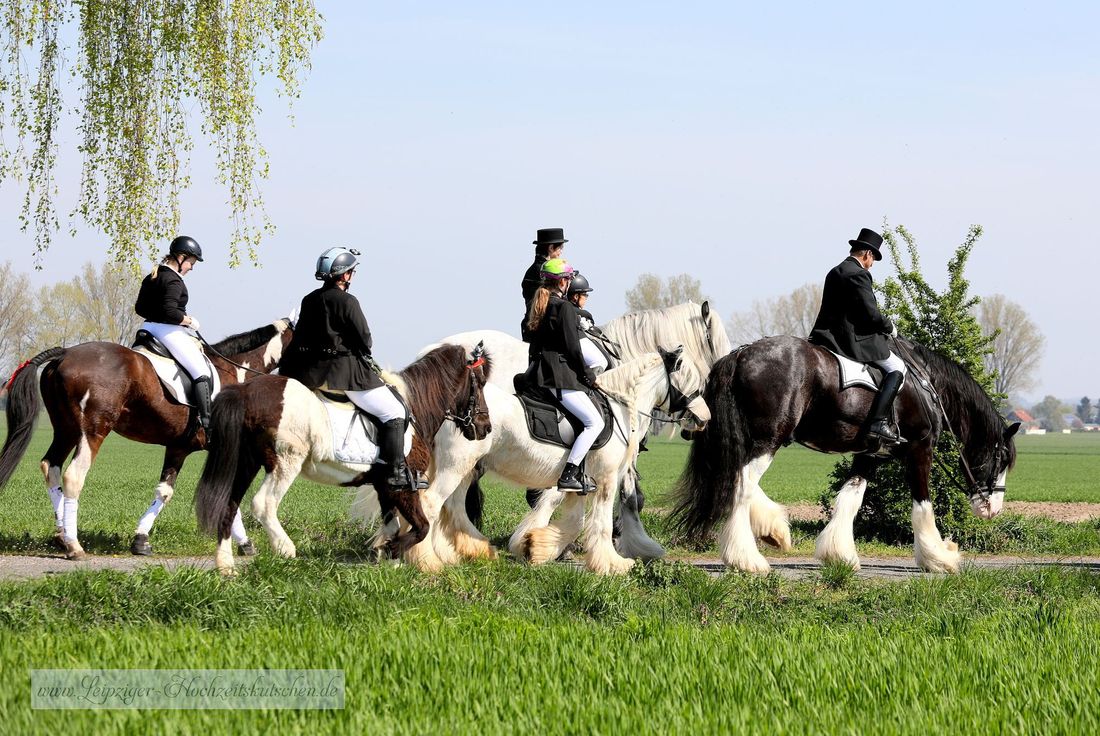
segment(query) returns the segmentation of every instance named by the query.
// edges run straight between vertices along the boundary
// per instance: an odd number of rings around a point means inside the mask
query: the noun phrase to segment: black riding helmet
[[[315,271],[315,279],[320,280],[332,279],[355,268],[358,264],[359,250],[338,247],[334,247],[326,250],[318,259]]]
[[[197,241],[188,236],[178,236],[171,242],[169,250],[169,255],[181,255],[194,257],[197,261],[202,262],[203,260],[201,248]]]
[[[570,282],[568,289],[568,295],[581,294],[587,294],[593,291],[593,290],[588,281],[581,273],[576,272]]]

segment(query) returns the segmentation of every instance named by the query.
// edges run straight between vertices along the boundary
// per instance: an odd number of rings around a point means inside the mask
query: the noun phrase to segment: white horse
[[[691,301],[665,308],[633,312],[614,319],[599,329],[619,346],[624,362],[661,349],[682,346],[684,361],[692,365],[705,382],[714,363],[731,351],[731,344],[721,319],[708,301],[698,304]],[[460,344],[470,349],[481,342],[494,359],[494,369],[489,382],[510,394],[514,392],[512,378],[528,368],[528,344],[509,334],[494,330],[477,330],[452,335],[422,349],[420,356],[441,344]],[[785,551],[791,548],[790,528],[786,509],[769,498],[760,487],[755,487],[749,500],[751,526],[756,537]],[[641,539],[636,534],[626,534],[626,527],[641,527],[640,512],[643,500],[633,472],[621,492],[621,520],[624,530],[619,550],[628,556],[647,557],[650,548],[634,548],[627,539]],[[540,495],[532,522],[544,524],[563,499],[563,494],[552,486]],[[472,515],[480,516],[480,491],[475,478],[471,495],[473,502]]]
[[[558,478],[570,450],[532,439],[520,400],[490,383],[484,393],[493,430],[484,440],[459,442],[440,434],[433,455],[434,474],[429,488],[422,494],[422,507],[431,527],[429,538],[412,547],[405,557],[424,570],[435,570],[466,558],[493,557],[489,542],[466,516],[464,492],[476,474],[479,461],[488,470],[527,487],[549,487]],[[587,568],[601,574],[626,572],[634,561],[621,556],[612,543],[612,516],[615,494],[633,467],[649,410],[657,406],[671,412],[678,392],[684,394],[685,410],[700,426],[709,421],[710,412],[699,396],[704,381],[691,364],[683,362],[680,350],[672,353],[649,353],[601,374],[600,387],[611,399],[613,434],[603,447],[588,452],[585,471],[595,480],[594,505],[583,535]],[[579,535],[585,516],[585,497],[572,493],[566,495],[560,521],[536,526],[525,519],[522,553],[535,564],[554,559]],[[663,554],[663,548],[647,536],[637,544],[655,551],[654,557]],[[640,524],[630,531],[646,535]]]

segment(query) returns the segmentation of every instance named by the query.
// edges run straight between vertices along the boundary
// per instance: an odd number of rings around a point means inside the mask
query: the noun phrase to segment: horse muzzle
[[[988,520],[994,518],[1002,511],[1003,507],[1005,491],[1005,487],[996,487],[991,494],[975,493],[970,496],[970,501],[974,514],[980,518]]]

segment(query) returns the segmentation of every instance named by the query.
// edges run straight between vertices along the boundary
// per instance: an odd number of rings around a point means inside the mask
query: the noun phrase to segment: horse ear
[[[1021,426],[1021,422],[1016,422],[1006,428],[1004,435],[1006,439],[1007,439],[1013,436],[1017,433]]]
[[[710,310],[709,300],[705,300],[701,306],[701,311],[704,322],[709,322],[709,318]]]

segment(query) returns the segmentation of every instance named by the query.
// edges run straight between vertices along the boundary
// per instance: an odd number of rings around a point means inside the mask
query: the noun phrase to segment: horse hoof
[[[66,559],[73,561],[79,561],[85,559],[87,556],[82,547],[77,542],[66,542]]]
[[[238,556],[257,556],[257,550],[252,540],[249,540],[244,543],[238,545]]]
[[[149,556],[153,554],[153,550],[146,534],[136,534],[133,539],[130,546],[130,553],[136,556]]]

